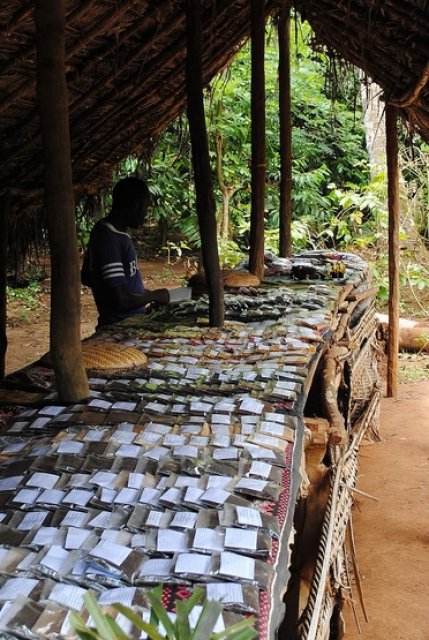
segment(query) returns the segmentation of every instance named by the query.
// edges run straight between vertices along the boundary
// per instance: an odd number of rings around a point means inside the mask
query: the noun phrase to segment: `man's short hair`
[[[133,177],[128,177],[118,181],[115,185],[112,192],[112,208],[121,210],[126,209],[139,202],[150,202],[150,193],[147,184],[141,179]]]

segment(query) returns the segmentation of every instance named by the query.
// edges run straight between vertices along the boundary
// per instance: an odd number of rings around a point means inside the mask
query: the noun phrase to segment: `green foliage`
[[[40,284],[36,281],[31,281],[27,286],[23,287],[13,287],[7,286],[6,293],[9,301],[15,300],[19,301],[24,304],[27,309],[32,309],[36,307],[38,303],[38,299],[37,295],[40,291]]]
[[[177,229],[179,221],[189,216],[195,209],[195,197],[191,163],[189,131],[186,118],[182,116],[167,129],[159,143],[157,148],[152,157],[150,166],[146,176],[152,196],[152,204],[150,213],[155,220],[159,220],[164,217],[168,219],[171,229]]]
[[[150,622],[146,622],[141,616],[130,608],[120,604],[112,605],[115,610],[133,625],[136,629],[146,633],[150,640],[203,640],[251,640],[257,636],[257,631],[253,628],[254,618],[247,618],[227,628],[223,632],[214,633],[214,629],[222,608],[221,602],[206,600],[200,609],[196,609],[202,599],[203,593],[202,589],[196,589],[188,600],[175,600],[176,614],[174,621],[161,604],[162,586],[160,586],[148,593],[151,605],[151,615]],[[76,633],[81,640],[132,640],[129,636],[122,630],[111,613],[103,611],[98,604],[93,593],[87,592],[84,597],[85,604],[93,623],[90,627],[76,611],[72,611],[70,615],[71,624]],[[195,610],[197,614],[195,624],[190,624],[194,617]]]
[[[221,268],[229,268],[233,267],[245,257],[243,252],[235,241],[231,240],[227,240],[219,239],[218,243],[219,259],[220,264]]]
[[[330,82],[333,60],[322,52],[314,53],[309,46],[310,29],[301,23],[293,44],[292,103],[293,123],[293,213],[298,248],[326,242],[336,244],[349,242],[351,232],[358,226],[356,218],[349,226],[339,215],[340,206],[331,193],[331,184],[344,191],[350,183],[362,191],[368,180],[368,161],[364,146],[363,126],[356,105],[358,101],[358,81],[349,69],[336,70],[337,84]],[[215,78],[206,93],[206,119],[213,173],[214,194],[218,211],[222,202],[220,179],[231,190],[230,207],[231,226],[235,231],[230,239],[241,248],[247,248],[239,230],[248,227],[251,204],[250,51],[246,44],[228,68]],[[148,177],[153,199],[152,215],[157,220],[166,216],[171,230],[179,231],[192,247],[199,248],[200,240],[196,215],[189,132],[186,119],[182,116],[165,132],[153,155]],[[278,57],[277,40],[273,30],[267,39],[265,73],[266,111],[266,153],[267,177],[265,202],[267,230],[278,228],[279,196],[279,132],[278,109]]]
[[[402,270],[400,276],[400,282],[403,286],[407,285],[419,291],[421,291],[428,287],[429,287],[429,272],[427,268],[420,264],[409,262],[411,263],[406,264],[405,269]]]
[[[414,220],[418,231],[425,240],[429,241],[429,145],[421,140],[406,140],[404,146],[402,157],[402,172],[405,179],[405,184],[407,191],[407,200],[412,211]]]
[[[166,251],[167,255],[167,264],[170,264],[175,261],[179,260],[182,256],[184,250],[190,250],[189,246],[186,242],[182,241],[176,242],[168,241],[162,248],[163,251]]]
[[[9,322],[11,322],[13,317],[18,323],[23,322],[28,322],[32,314],[31,313],[39,306],[40,300],[40,295],[41,288],[39,282],[36,280],[32,280],[25,286],[17,287],[7,286],[6,291]]]

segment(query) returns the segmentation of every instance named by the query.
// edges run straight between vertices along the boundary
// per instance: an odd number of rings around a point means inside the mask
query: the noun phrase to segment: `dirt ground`
[[[37,293],[32,300],[27,296],[15,298],[8,301],[8,317],[7,328],[8,348],[6,356],[6,374],[19,369],[33,362],[49,350],[49,327],[50,283],[48,279],[43,281]],[[186,267],[180,262],[169,265],[162,261],[141,261],[140,266],[146,287],[150,289],[181,286],[185,285]],[[81,339],[88,337],[94,332],[97,322],[97,311],[90,290],[82,286],[81,293]]]
[[[345,606],[346,640],[429,640],[429,507],[429,356],[403,355],[400,361],[400,383],[398,399],[382,399],[380,428],[381,442],[362,445],[357,488],[373,496],[375,500],[356,493],[353,515],[354,529],[364,600],[369,622],[365,622],[356,587],[350,597],[350,603]],[[38,294],[36,302],[16,300],[9,304],[8,332],[7,373],[16,370],[34,361],[49,349],[49,282]],[[184,265],[169,266],[159,262],[141,263],[146,286],[150,288],[178,286],[183,283]],[[82,288],[82,338],[94,332],[97,315],[90,292]],[[353,600],[361,632],[357,628],[351,604]]]
[[[362,446],[357,488],[378,499],[374,500],[356,493],[353,522],[364,600],[369,622],[365,622],[356,588],[352,593],[362,633],[358,632],[351,606],[345,608],[347,640],[429,640],[429,507],[429,380],[413,384],[400,385],[398,399],[382,399],[380,427],[381,442]]]

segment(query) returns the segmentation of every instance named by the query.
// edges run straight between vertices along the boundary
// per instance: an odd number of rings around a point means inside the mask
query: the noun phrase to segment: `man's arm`
[[[115,304],[120,308],[126,311],[138,308],[146,305],[152,302],[156,302],[162,304],[167,304],[170,299],[169,292],[167,288],[151,290],[146,290],[140,294],[133,294],[129,292],[126,285],[121,285],[110,288],[110,294]]]

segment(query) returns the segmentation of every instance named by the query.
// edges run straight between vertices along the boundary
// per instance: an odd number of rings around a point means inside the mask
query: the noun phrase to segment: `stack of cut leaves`
[[[176,615],[174,621],[161,603],[162,585],[147,593],[151,605],[150,622],[146,622],[139,614],[130,608],[118,603],[111,605],[113,609],[130,621],[136,630],[140,632],[139,637],[147,637],[151,640],[214,640],[253,640],[258,634],[253,625],[255,621],[254,617],[246,618],[216,633],[215,628],[222,610],[221,602],[210,600],[205,601],[197,618],[195,624],[191,623],[192,611],[201,601],[204,593],[202,589],[197,588],[188,600],[175,600]],[[70,621],[75,632],[80,640],[132,640],[133,636],[127,635],[109,612],[103,611],[97,602],[93,593],[87,592],[84,597],[85,605],[90,616],[90,622],[86,623],[76,611],[71,612]]]

